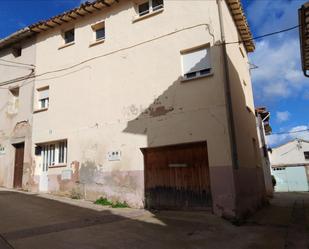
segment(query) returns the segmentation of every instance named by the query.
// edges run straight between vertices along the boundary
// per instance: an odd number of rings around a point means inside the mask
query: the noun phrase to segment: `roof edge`
[[[13,43],[16,43],[27,37],[29,37],[33,35],[34,34],[30,29],[29,27],[26,27],[22,29],[17,31],[6,37],[0,40],[0,49],[5,47]]]
[[[243,42],[247,52],[254,52],[255,48],[255,46],[252,34],[244,11],[242,5],[241,0],[226,0],[226,2],[229,8],[232,15],[234,21],[236,25],[242,41]]]
[[[15,32],[8,36],[0,40],[0,49],[15,43],[19,42],[26,37],[34,35],[37,33],[43,32],[48,30],[79,19],[87,15],[97,12],[106,7],[110,7],[114,2],[119,2],[119,0],[96,0],[92,2],[86,2],[82,4],[77,7],[64,12],[61,14],[52,17],[46,20],[40,21]]]
[[[295,138],[293,139],[288,141],[280,145],[273,147],[272,148],[272,149],[276,149],[288,144],[293,142],[298,141],[309,143],[309,140],[307,140],[299,138]]]

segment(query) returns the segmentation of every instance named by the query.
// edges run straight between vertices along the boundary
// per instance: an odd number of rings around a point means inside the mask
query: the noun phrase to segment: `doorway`
[[[24,161],[24,147],[25,147],[24,143],[18,143],[20,144],[16,144],[12,145],[15,147],[15,153],[14,172],[14,176],[13,187],[16,188],[22,188],[23,169]]]
[[[209,168],[207,146],[206,142],[197,142],[191,143],[159,147],[142,149],[144,155],[145,173],[145,194],[146,208],[163,209],[202,209],[212,207],[210,184]]]

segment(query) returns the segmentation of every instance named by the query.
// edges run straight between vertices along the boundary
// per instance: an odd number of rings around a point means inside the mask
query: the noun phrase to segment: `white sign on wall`
[[[120,161],[121,157],[121,151],[117,150],[119,151],[109,151],[107,156],[109,161]]]
[[[72,170],[70,169],[64,169],[66,170],[62,170],[61,175],[61,180],[71,180],[72,176]]]

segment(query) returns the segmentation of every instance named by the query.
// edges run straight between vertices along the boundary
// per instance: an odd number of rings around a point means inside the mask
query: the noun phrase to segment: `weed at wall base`
[[[105,206],[109,206],[113,208],[127,208],[130,206],[125,202],[118,202],[118,201],[114,203],[105,198],[101,197],[95,201],[94,204]]]

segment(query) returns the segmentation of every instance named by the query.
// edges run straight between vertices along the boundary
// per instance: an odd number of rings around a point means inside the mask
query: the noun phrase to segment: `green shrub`
[[[106,198],[101,197],[95,201],[94,204],[105,206],[111,206],[113,208],[125,208],[129,207],[127,203],[125,202],[121,203],[123,202],[112,202]]]
[[[101,197],[94,202],[94,203],[100,205],[106,206],[110,206],[114,204],[107,199],[102,197]]]
[[[113,208],[125,208],[129,207],[127,203],[126,202],[120,203],[122,202],[118,202],[114,203],[110,206]]]

